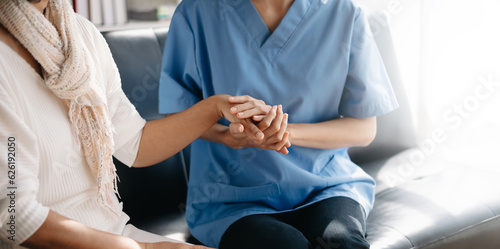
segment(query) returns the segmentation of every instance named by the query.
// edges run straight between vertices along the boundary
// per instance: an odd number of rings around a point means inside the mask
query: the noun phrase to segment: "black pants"
[[[223,235],[219,249],[281,249],[368,249],[370,246],[365,237],[365,216],[364,211],[360,204],[350,198],[342,197],[333,197],[298,210],[279,214],[260,214],[244,217],[232,224]]]

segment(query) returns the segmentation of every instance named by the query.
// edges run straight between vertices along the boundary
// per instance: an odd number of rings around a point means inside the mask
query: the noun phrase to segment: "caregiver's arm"
[[[288,124],[289,140],[293,145],[298,146],[322,149],[328,149],[349,147],[358,146],[367,146],[374,140],[376,133],[376,117],[364,118],[357,118],[346,117],[333,120],[312,124],[304,123],[294,123]]]
[[[229,100],[230,95],[215,95],[201,101],[182,112],[167,117],[162,119],[150,121],[144,127],[136,159],[133,165],[135,167],[143,167],[155,164],[164,160],[175,154],[199,137],[219,120],[224,117],[231,122],[239,121],[238,117],[230,112],[230,108],[234,106]],[[247,126],[250,131],[256,136],[263,136],[261,131],[254,125],[250,122]],[[264,113],[255,112],[259,115]]]

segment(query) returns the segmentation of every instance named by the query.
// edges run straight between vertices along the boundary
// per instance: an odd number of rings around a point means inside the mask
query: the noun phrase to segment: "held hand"
[[[288,115],[283,113],[281,106],[273,106],[269,112],[257,125],[258,128],[264,132],[264,139],[256,141],[251,135],[246,132],[243,124],[239,123],[231,123],[229,127],[229,132],[231,136],[236,142],[237,145],[233,148],[254,147],[266,150],[274,150],[285,155],[288,154],[288,149],[291,145],[288,139],[289,133],[286,131],[288,123]]]
[[[229,98],[230,103],[235,104],[231,109],[231,113],[236,115],[238,118],[243,119],[257,117],[263,118],[271,110],[271,106],[265,104],[265,101],[259,100],[247,95],[243,96],[235,96]],[[260,121],[259,119],[255,121]]]
[[[252,122],[250,118],[256,115],[266,115],[272,107],[266,105],[264,101],[255,99],[247,95],[243,96],[231,97],[227,95],[220,95],[219,97],[224,99],[219,106],[219,109],[224,117],[231,123],[240,123],[243,127],[245,131],[253,136],[253,139],[262,140],[264,137],[264,133]]]

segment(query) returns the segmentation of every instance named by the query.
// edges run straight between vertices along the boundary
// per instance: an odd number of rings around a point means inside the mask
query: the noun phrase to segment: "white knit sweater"
[[[119,220],[113,218],[97,201],[97,186],[75,137],[69,121],[66,108],[62,101],[47,88],[39,75],[20,56],[4,43],[0,42],[0,202],[0,248],[14,248],[28,238],[42,225],[48,214],[49,209],[94,228],[117,234],[121,234],[129,217],[122,211]],[[97,79],[106,91],[107,103],[111,120],[116,131],[114,138],[116,152],[114,156],[127,165],[131,165],[135,159],[145,121],[138,113],[122,91],[120,78],[117,69],[105,40],[93,25],[82,18],[78,16],[78,28],[82,35],[83,42],[92,54],[92,62],[97,69]],[[8,158],[14,158],[13,154],[8,154],[9,149],[15,151],[15,172],[9,172]],[[8,146],[9,139],[15,141],[15,146]],[[13,186],[8,177],[15,174]]]

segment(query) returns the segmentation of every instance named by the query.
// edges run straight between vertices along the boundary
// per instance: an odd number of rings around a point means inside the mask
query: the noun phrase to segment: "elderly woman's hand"
[[[261,129],[255,124],[252,122],[251,118],[255,116],[260,116],[267,115],[270,110],[271,110],[271,106],[265,104],[265,102],[261,100],[258,100],[247,95],[243,96],[239,96],[233,97],[226,95],[221,94],[214,96],[219,98],[219,110],[222,114],[229,122],[241,124],[243,128],[247,133],[251,135],[253,140],[263,140],[265,136]]]
[[[230,109],[230,112],[238,117],[238,118],[243,119],[257,117],[263,117],[268,114],[271,109],[271,106],[267,105],[263,100],[259,100],[247,95],[242,96],[234,96],[229,98],[229,102],[235,105]]]

